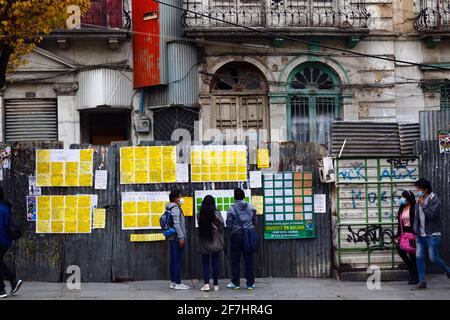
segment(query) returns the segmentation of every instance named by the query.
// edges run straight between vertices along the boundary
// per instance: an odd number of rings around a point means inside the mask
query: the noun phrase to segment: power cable
[[[287,40],[312,46],[320,47],[326,49],[333,50],[345,53],[357,55],[362,57],[378,59],[392,62],[406,64],[414,66],[434,68],[434,69],[450,71],[450,69],[444,67],[413,62],[411,61],[397,59],[384,56],[380,56],[369,54],[361,53],[354,51],[321,44],[299,39],[284,35],[243,25],[236,23],[217,18],[206,14],[200,13],[187,9],[171,4],[166,3],[158,0],[150,0],[160,4],[166,6],[199,16],[210,19],[254,32],[268,35],[273,37],[282,38],[285,40]]]

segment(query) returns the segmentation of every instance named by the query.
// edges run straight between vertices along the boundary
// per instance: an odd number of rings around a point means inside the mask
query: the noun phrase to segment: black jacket
[[[414,230],[416,235],[420,235],[420,221],[419,206],[423,206],[422,207],[425,217],[425,232],[427,236],[431,236],[433,234],[441,231],[441,224],[440,213],[441,203],[438,197],[433,193],[429,197],[427,204],[428,205],[416,203],[415,212],[415,217],[416,217],[414,225]]]
[[[410,207],[410,226],[408,227],[403,226],[403,231],[406,232],[410,233],[415,234],[414,230],[415,212],[415,206],[413,205],[411,206]],[[402,213],[405,206],[403,205],[401,205],[398,212],[397,216],[398,220],[397,229],[397,236],[399,236],[400,238],[401,232],[400,222],[402,221],[401,218]]]

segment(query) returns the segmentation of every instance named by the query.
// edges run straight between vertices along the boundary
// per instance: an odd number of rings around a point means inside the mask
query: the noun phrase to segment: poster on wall
[[[0,168],[6,169],[10,169],[11,167],[11,160],[12,152],[11,146],[4,145],[0,145]]]
[[[70,150],[54,149],[43,149],[39,150],[36,150],[36,185],[39,187],[88,187],[93,185],[93,149]]]
[[[188,182],[188,177],[186,177],[187,167],[182,164],[177,164],[176,159],[176,146],[141,146],[137,147],[126,147],[120,148],[120,184],[152,184],[161,183]]]
[[[36,202],[36,196],[28,196],[26,197],[27,205],[27,221],[36,221],[36,213],[37,209]]]
[[[264,203],[264,239],[270,239],[315,238],[313,215],[314,205],[312,186],[312,172],[286,172],[274,174],[263,174]]]
[[[196,227],[198,227],[198,215],[200,211],[201,205],[203,200],[206,195],[210,195],[214,197],[216,204],[217,209],[221,214],[225,224],[226,224],[227,210],[228,212],[229,207],[235,203],[234,194],[234,190],[200,190],[195,192],[195,215]],[[244,190],[245,194],[245,201],[250,203],[251,195],[251,190],[247,189],[249,190]]]
[[[438,136],[440,152],[441,154],[444,153],[450,153],[450,131],[439,131],[439,135]]]
[[[31,195],[41,195],[41,187],[38,187],[36,183],[36,177],[34,176],[29,176],[29,190],[28,194]]]
[[[193,145],[191,148],[191,178],[192,182],[224,182],[247,181],[247,147],[244,145],[209,145],[205,146],[201,145]]]
[[[124,192],[122,195],[121,205],[122,219],[122,230],[156,229],[160,229],[160,224],[159,220],[169,202],[169,192]],[[193,210],[192,208],[193,198],[183,196],[185,202],[182,207],[183,212],[185,216],[190,216],[189,212]]]
[[[36,196],[36,204],[37,208],[36,215],[36,233],[63,233],[67,234],[86,233],[91,233],[92,227],[92,214],[93,210],[96,205],[96,198],[92,195],[60,195],[56,196]]]

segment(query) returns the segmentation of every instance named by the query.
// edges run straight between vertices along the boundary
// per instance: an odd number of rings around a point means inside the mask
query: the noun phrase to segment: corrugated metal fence
[[[430,180],[433,190],[440,199],[442,204],[441,211],[442,239],[441,242],[441,255],[447,263],[450,263],[450,182],[450,154],[440,154],[438,141],[418,141],[416,145],[418,154],[421,156],[421,176]],[[430,266],[432,272],[442,273],[442,270],[434,266]]]
[[[93,229],[92,234],[71,235],[51,234],[35,234],[35,223],[26,221],[26,197],[28,193],[28,176],[34,175],[35,165],[35,150],[47,148],[54,149],[63,147],[61,143],[23,143],[13,145],[12,169],[5,171],[3,184],[7,198],[14,204],[14,212],[16,219],[25,231],[25,235],[15,246],[8,258],[14,265],[19,275],[26,280],[41,281],[64,281],[67,277],[66,270],[69,265],[80,265],[83,282],[102,282],[132,280],[168,279],[168,248],[165,242],[155,242],[139,243],[130,242],[130,233],[153,233],[149,230],[121,231],[120,193],[126,191],[167,191],[173,188],[179,189],[187,196],[193,196],[195,190],[212,189],[212,184],[179,183],[173,184],[120,185],[118,177],[119,159],[119,148],[130,143],[120,143],[108,146],[71,146],[75,149],[90,147],[94,148],[94,170],[102,164],[108,172],[108,190],[95,190],[91,187],[87,188],[42,188],[43,195],[57,194],[98,194],[98,207],[107,209],[106,229]],[[320,182],[315,160],[327,155],[327,150],[322,145],[311,143],[289,143],[279,146],[281,154],[279,165],[280,170],[288,171],[297,169],[312,170],[314,174],[314,192],[327,194],[327,213],[315,215],[316,239],[277,240],[265,241],[255,257],[256,277],[278,276],[283,277],[331,277],[332,261],[331,214],[330,209],[329,186]],[[184,278],[201,279],[201,260],[196,231],[193,217],[187,217],[188,240],[184,258]],[[222,253],[220,260],[220,278],[226,278],[230,275],[228,255]],[[239,186],[239,183],[216,183],[214,189],[232,189]],[[263,227],[263,216],[258,216],[257,229],[262,239]],[[160,145],[168,142],[148,142],[141,145]],[[262,195],[262,189],[251,189],[254,195]],[[255,165],[250,165],[250,169],[255,169]],[[242,187],[247,187],[247,183],[243,183]]]

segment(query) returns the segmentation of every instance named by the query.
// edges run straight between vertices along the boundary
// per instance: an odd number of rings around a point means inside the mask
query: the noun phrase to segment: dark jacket
[[[425,232],[427,236],[431,236],[433,234],[441,231],[441,224],[440,213],[441,203],[438,197],[434,193],[430,194],[430,195],[426,205],[417,203],[415,207],[415,212],[414,231],[416,235],[420,235],[420,225],[421,221],[420,220],[419,207],[421,206],[423,210],[425,217]]]
[[[403,226],[403,231],[406,232],[410,233],[415,234],[414,230],[415,212],[415,206],[410,206],[410,226],[408,227]],[[400,228],[401,217],[403,210],[405,206],[403,205],[401,205],[398,212],[397,216],[398,220],[397,229],[397,236],[400,237],[401,233],[401,226]]]
[[[231,230],[231,234],[243,232],[242,228],[243,229],[247,229],[254,228],[256,221],[256,209],[251,205],[242,200],[234,202],[236,203],[230,207],[227,213],[227,217],[226,224],[227,229]]]
[[[220,212],[216,210],[215,215],[215,220],[212,222],[213,234],[212,240],[204,240],[201,238],[199,238],[199,242],[200,248],[202,254],[211,254],[219,252],[223,250],[225,242],[224,237],[224,222]]]
[[[12,242],[7,233],[7,228],[9,224],[11,213],[11,206],[8,202],[0,201],[0,247],[9,247],[12,243]]]

